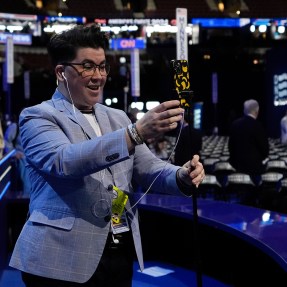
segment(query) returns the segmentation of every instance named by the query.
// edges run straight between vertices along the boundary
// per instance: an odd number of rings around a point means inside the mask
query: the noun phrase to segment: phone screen
[[[173,76],[174,80],[175,88],[179,97],[180,102],[182,107],[189,107],[189,99],[192,95],[192,91],[190,91],[189,69],[187,60],[171,60],[171,67],[173,71]]]

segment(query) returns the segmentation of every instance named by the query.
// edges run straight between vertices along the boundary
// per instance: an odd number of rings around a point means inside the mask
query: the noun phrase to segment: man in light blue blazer
[[[51,100],[23,110],[19,120],[22,142],[27,160],[27,167],[32,184],[30,197],[29,216],[17,241],[9,265],[22,271],[22,277],[27,287],[80,286],[115,286],[130,287],[132,282],[133,254],[137,256],[141,269],[144,268],[137,209],[132,183],[133,179],[146,190],[154,180],[153,187],[167,193],[184,194],[192,184],[198,186],[204,177],[204,170],[197,155],[182,167],[174,166],[155,157],[143,142],[148,139],[161,135],[175,128],[182,117],[183,111],[177,100],[165,102],[150,111],[134,125],[123,111],[107,107],[99,103],[110,67],[106,60],[105,51],[108,47],[108,39],[98,26],[93,25],[89,27],[79,26],[52,37],[48,48],[58,81],[58,86]]]

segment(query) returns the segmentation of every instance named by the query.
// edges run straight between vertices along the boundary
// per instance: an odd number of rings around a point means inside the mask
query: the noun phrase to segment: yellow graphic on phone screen
[[[182,107],[190,107],[189,102],[187,99],[191,96],[192,92],[190,90],[190,84],[189,73],[188,64],[187,60],[172,60],[171,62],[174,73],[174,78],[175,88],[178,94],[180,102]]]

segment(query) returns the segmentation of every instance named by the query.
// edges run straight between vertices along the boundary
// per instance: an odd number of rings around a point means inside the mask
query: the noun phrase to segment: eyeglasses
[[[107,63],[98,65],[92,62],[76,63],[71,63],[65,62],[60,64],[67,66],[71,66],[76,71],[78,75],[84,77],[93,76],[96,70],[97,69],[98,69],[101,76],[106,76],[109,74],[110,70],[110,65]],[[73,66],[77,65],[82,66],[83,71],[79,71]]]

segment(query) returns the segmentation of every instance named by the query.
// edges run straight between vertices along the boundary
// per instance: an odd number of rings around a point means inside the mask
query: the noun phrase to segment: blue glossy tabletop
[[[287,215],[279,213],[247,206],[219,201],[201,199],[197,199],[197,206],[198,222],[203,223],[233,234],[252,244],[272,257],[287,273]],[[155,194],[148,194],[143,197],[138,204],[139,208],[142,208],[157,211],[165,212],[172,215],[193,220],[193,199],[190,197]],[[137,194],[139,199],[142,195]]]

